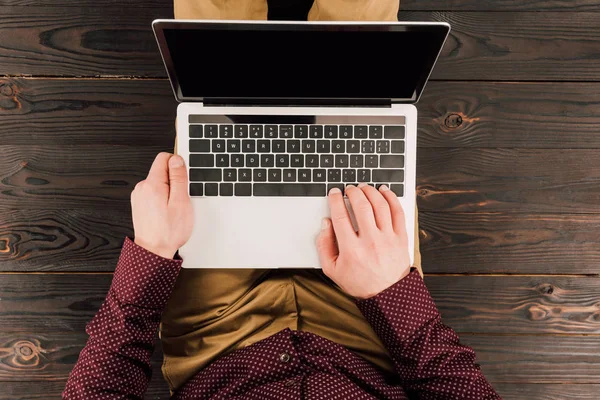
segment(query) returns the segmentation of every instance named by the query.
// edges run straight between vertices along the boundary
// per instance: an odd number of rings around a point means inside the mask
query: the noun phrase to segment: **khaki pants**
[[[393,372],[393,365],[386,350],[356,306],[353,299],[345,294],[319,270],[197,269],[183,269],[180,274],[171,298],[162,317],[160,333],[164,355],[162,371],[172,390],[179,388],[200,370],[223,355],[268,337],[285,328],[312,332],[342,345],[387,371]],[[175,17],[179,19],[267,19],[267,0],[175,0]],[[309,20],[397,20],[398,0],[315,0],[308,16]],[[416,223],[415,254],[414,264],[422,274],[418,235],[418,223]]]

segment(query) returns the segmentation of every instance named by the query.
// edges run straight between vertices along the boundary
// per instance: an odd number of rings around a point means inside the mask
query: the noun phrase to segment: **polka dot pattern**
[[[367,361],[340,345],[312,333],[287,329],[249,346],[230,353],[201,371],[173,394],[172,399],[313,399],[317,400],[358,399],[501,399],[484,378],[474,360],[474,353],[470,348],[460,345],[456,334],[441,323],[440,316],[418,272],[414,269],[406,278],[371,299],[356,301],[359,308],[383,342],[394,360],[398,376],[389,376]],[[151,376],[150,359],[161,313],[172,290],[183,260],[168,260],[150,253],[126,239],[110,291],[100,310],[87,327],[90,338],[69,378],[63,399],[103,399],[142,398]]]

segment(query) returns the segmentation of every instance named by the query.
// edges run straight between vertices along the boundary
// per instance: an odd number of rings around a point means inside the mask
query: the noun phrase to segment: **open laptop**
[[[187,268],[291,268],[320,267],[315,244],[322,217],[330,215],[326,196],[330,188],[365,182],[375,185],[386,184],[397,194],[405,211],[411,263],[414,259],[415,184],[417,112],[415,107],[450,30],[447,23],[398,22],[394,23],[243,21],[203,21],[155,20],[152,26],[177,100],[177,146],[189,169],[189,189],[195,212],[195,225],[191,240],[179,250]]]

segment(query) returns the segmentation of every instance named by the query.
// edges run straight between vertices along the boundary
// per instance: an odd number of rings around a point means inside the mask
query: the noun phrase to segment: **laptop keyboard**
[[[399,197],[404,194],[405,130],[404,125],[302,125],[250,124],[192,124],[189,130],[189,170],[190,196],[325,196],[332,187],[343,189],[345,185],[364,182],[376,187],[386,183]]]

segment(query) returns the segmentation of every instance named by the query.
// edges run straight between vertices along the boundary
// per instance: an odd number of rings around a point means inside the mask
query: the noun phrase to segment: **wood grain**
[[[529,384],[511,383],[509,384],[497,384],[493,386],[501,396],[503,400],[592,400],[596,400],[600,389],[600,385],[594,384]]]
[[[525,213],[533,212],[568,213],[600,213],[600,167],[597,150],[562,149],[431,149],[423,148],[418,152],[417,181],[418,207],[422,211],[467,211],[472,212],[505,211]]]
[[[127,144],[139,146],[156,145],[172,147],[175,134],[174,124],[177,104],[174,99],[168,80],[65,79],[0,78],[0,113],[2,120],[0,127],[0,142],[4,145],[15,145],[46,144],[50,145],[71,144]]]
[[[432,79],[445,80],[471,80],[596,81],[600,80],[600,55],[597,51],[597,43],[600,38],[600,26],[597,13],[574,12],[570,13],[558,12],[409,12],[400,11],[399,20],[422,21],[443,21],[451,24],[452,30],[432,75]]]
[[[427,86],[417,106],[419,111],[418,140],[419,147],[512,147],[537,148],[600,148],[600,83],[553,83],[451,82],[431,81]]]
[[[543,11],[596,11],[600,10],[600,4],[595,0],[531,0],[527,1],[515,0],[434,0],[430,1],[412,0],[400,0],[400,10],[457,11],[534,11],[538,12]]]
[[[591,214],[584,215],[572,214],[532,214],[419,212],[420,240],[423,267],[426,273],[487,273],[552,274],[600,274],[600,216]]]

